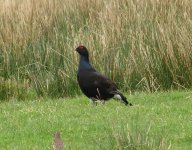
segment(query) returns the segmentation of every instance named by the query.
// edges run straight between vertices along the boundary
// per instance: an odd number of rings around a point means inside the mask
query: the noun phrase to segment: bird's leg
[[[105,100],[101,100],[101,104],[104,105],[105,104]]]
[[[97,99],[101,101],[100,102],[104,105],[105,104],[105,100],[101,99],[101,97],[98,87],[97,90],[98,95],[96,95]]]
[[[89,98],[90,102],[93,106],[96,106],[97,104],[95,98]]]

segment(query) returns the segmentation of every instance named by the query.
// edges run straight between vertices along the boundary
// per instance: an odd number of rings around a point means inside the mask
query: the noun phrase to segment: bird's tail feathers
[[[119,91],[115,91],[114,94],[114,98],[121,100],[125,105],[129,105],[132,106],[132,104],[128,102],[127,98],[120,92]]]

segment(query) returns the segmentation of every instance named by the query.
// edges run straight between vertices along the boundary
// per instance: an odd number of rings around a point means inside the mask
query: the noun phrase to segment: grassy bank
[[[67,96],[74,95],[79,92],[76,83],[76,71],[78,60],[78,56],[74,53],[74,49],[81,43],[88,47],[93,64],[97,69],[111,78],[124,90],[139,90],[152,91],[183,88],[182,89],[191,87],[192,83],[192,47],[191,43],[192,37],[192,4],[190,0],[180,1],[171,0],[171,1],[156,1],[145,0],[141,2],[134,0],[104,0],[81,0],[77,2],[76,0],[66,0],[62,1],[58,0],[51,1],[43,0],[9,0],[1,2],[0,11],[0,77],[6,82],[9,80],[17,81],[19,85],[34,89],[38,95],[61,96]]]
[[[18,102],[12,101],[1,103],[0,108],[0,130],[1,128],[0,141],[1,149],[52,149],[52,136],[55,131],[60,131],[66,149],[110,149],[149,150],[160,149],[187,150],[192,148],[191,139],[192,141],[191,116],[191,110],[192,96],[191,91],[185,92],[172,92],[148,94],[144,93],[128,95],[129,99],[134,105],[133,107],[126,107],[121,103],[114,101],[110,101],[104,105],[100,104],[95,107],[90,106],[88,100],[84,97],[77,97],[73,99],[41,100],[22,102]]]

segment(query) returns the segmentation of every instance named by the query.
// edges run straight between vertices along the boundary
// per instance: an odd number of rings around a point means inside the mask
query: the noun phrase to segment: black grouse
[[[97,72],[91,65],[89,62],[89,54],[87,48],[84,46],[81,45],[75,49],[80,55],[80,60],[78,70],[77,78],[80,88],[85,95],[95,104],[96,100],[100,100],[104,102],[105,101],[111,98],[115,98],[120,100],[126,105],[132,105],[132,104],[128,102],[125,96],[119,91],[118,90],[116,84],[106,77]]]

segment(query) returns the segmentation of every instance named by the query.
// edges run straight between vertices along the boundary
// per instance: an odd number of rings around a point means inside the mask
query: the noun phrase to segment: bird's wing
[[[103,75],[95,71],[81,71],[83,72],[79,72],[78,76],[78,80],[81,87],[84,88],[88,89],[89,88],[97,89],[97,88],[103,91],[109,92],[114,91],[118,90],[117,89],[117,87],[115,83]]]
[[[97,72],[93,73],[93,75],[95,78],[94,82],[94,86],[100,89],[106,90],[110,92],[118,90],[117,89],[117,85],[111,80]]]

